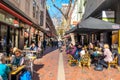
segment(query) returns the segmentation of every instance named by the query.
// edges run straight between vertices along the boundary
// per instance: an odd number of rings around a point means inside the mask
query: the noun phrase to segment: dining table
[[[27,65],[23,65],[16,67],[18,66],[14,67],[13,66],[15,65],[8,64],[8,66],[10,66],[12,68],[9,74],[9,80],[19,80],[20,75],[22,72],[22,71],[26,66]]]

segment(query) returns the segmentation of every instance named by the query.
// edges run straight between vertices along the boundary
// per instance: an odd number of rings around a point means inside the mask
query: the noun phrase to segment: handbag
[[[103,71],[103,66],[101,64],[97,64],[95,68],[94,69],[94,70],[99,71]]]

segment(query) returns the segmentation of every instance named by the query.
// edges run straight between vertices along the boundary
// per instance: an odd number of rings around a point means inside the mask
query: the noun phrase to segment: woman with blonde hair
[[[112,56],[112,52],[110,51],[109,46],[108,44],[104,44],[104,52],[103,53],[106,57],[104,59],[105,62],[111,62],[113,60]]]
[[[109,48],[109,45],[108,44],[104,44],[104,52],[103,50],[104,59],[100,61],[101,64],[107,68],[108,67],[107,62],[109,62],[113,61],[112,54],[112,53]]]
[[[20,49],[17,49],[15,52],[15,58],[14,56],[11,62],[13,65],[20,66],[24,64],[24,56],[23,58],[22,53]]]

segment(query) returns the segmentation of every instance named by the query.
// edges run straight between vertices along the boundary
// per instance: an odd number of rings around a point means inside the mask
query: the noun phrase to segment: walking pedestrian
[[[43,43],[43,47],[45,51],[46,47],[47,42],[44,38]]]
[[[58,47],[60,52],[62,52],[62,48],[61,50],[62,46],[62,42],[61,41],[62,40],[58,41]]]

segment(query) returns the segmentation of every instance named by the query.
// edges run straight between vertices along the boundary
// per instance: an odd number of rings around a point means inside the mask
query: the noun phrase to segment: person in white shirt
[[[83,57],[81,56],[85,55],[85,51],[84,46],[80,52],[80,56]]]

